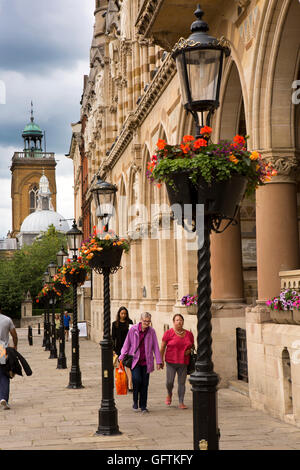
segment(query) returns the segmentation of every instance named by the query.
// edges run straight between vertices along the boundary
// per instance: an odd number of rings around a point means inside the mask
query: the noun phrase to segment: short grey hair
[[[143,312],[141,315],[141,319],[143,319],[150,318],[151,320],[151,314],[148,312]]]

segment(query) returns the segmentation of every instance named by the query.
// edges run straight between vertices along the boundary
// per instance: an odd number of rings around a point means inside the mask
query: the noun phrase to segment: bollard
[[[28,339],[29,345],[33,345],[32,331],[32,327],[30,326],[28,326]]]
[[[40,323],[38,323],[38,333],[40,336],[41,332],[40,327]]]

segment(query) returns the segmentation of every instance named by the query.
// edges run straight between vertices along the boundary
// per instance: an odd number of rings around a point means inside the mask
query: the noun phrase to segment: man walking
[[[71,318],[66,310],[64,313],[63,322],[64,320],[64,329],[66,341],[68,341],[69,330]]]
[[[4,349],[9,346],[9,335],[10,333],[13,339],[14,348],[17,349],[18,339],[17,333],[14,324],[10,318],[2,314],[1,307],[0,308],[0,343]],[[8,404],[9,398],[9,377],[4,373],[3,369],[4,365],[0,364],[0,409],[6,410],[10,409]]]

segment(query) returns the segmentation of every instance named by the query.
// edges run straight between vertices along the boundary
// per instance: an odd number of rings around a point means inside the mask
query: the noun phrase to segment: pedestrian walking
[[[121,305],[117,313],[116,320],[112,324],[112,330],[113,352],[118,356],[120,356],[123,345],[129,330],[129,325],[132,325],[133,323],[129,316],[128,309]],[[132,376],[130,367],[125,367],[125,369],[128,381],[128,391],[133,393]]]
[[[17,350],[18,338],[16,330],[13,322],[10,317],[3,315],[0,306],[0,343],[5,350],[9,345],[9,334],[11,334],[13,341],[13,346],[15,350]],[[9,403],[9,399],[10,385],[9,378],[4,371],[5,371],[5,364],[0,364],[0,408],[4,410],[10,409]]]
[[[149,380],[150,373],[154,371],[154,357],[155,355],[157,371],[162,368],[162,361],[156,334],[154,328],[150,326],[151,320],[151,314],[147,312],[141,313],[141,321],[130,328],[121,351],[121,355],[119,356],[119,360],[123,360],[126,354],[132,356],[132,363],[131,367],[133,387],[133,411],[139,411],[140,408],[143,413],[148,413],[147,405]]]
[[[183,316],[180,314],[175,314],[173,318],[173,327],[165,332],[163,336],[160,351],[164,366],[164,357],[166,362],[166,386],[168,394],[165,401],[166,405],[171,405],[172,399],[172,393],[176,374],[177,374],[178,384],[179,409],[187,409],[187,407],[184,403],[185,387],[187,372],[187,366],[189,363],[191,353],[194,346],[194,338],[192,333],[183,328],[184,320]]]
[[[55,314],[55,323],[56,335],[56,339],[59,338],[59,333],[60,323],[60,319],[59,314]]]
[[[68,341],[69,331],[71,318],[67,311],[64,311],[63,321],[64,325],[64,329],[66,341]]]

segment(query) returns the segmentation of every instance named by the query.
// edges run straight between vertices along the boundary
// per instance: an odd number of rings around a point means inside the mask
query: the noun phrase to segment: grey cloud
[[[86,57],[89,52],[86,42],[92,40],[92,30],[84,29],[81,24],[93,17],[93,10],[94,0],[6,0],[2,0],[0,15],[0,55],[1,59],[0,70],[11,70],[42,74],[48,73],[54,67],[71,67],[78,60]]]

